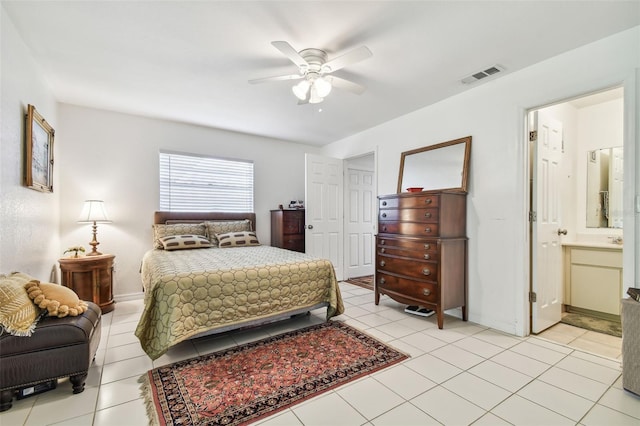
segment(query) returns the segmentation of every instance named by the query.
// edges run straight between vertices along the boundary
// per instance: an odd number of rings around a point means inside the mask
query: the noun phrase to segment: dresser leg
[[[443,329],[443,311],[441,307],[439,305],[436,309],[437,320],[438,326],[439,329]]]
[[[374,292],[375,296],[374,303],[375,301],[375,305],[379,305],[380,295],[380,294],[377,290],[377,288]]]
[[[462,317],[463,321],[467,321],[468,320],[468,316],[466,306],[467,305],[463,306],[462,307]]]

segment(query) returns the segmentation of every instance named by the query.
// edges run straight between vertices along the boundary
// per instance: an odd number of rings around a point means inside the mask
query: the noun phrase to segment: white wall
[[[527,144],[524,133],[526,111],[538,107],[635,80],[636,68],[640,68],[640,26],[513,73],[480,85],[474,89],[324,147],[323,154],[343,159],[378,148],[378,186],[380,194],[395,193],[401,152],[469,135],[473,136],[468,200],[469,274],[469,320],[514,334],[523,335],[528,333],[528,255]],[[625,143],[638,144],[638,135]],[[636,269],[632,263],[624,268]],[[632,95],[639,90],[634,86]]]
[[[54,193],[43,193],[24,187],[25,117],[28,104],[33,104],[52,127],[58,130],[57,107],[56,102],[40,70],[2,7],[0,7],[1,31],[1,107],[0,144],[0,273],[19,271],[27,273],[44,281],[49,280],[60,256],[58,235],[60,182],[58,167],[55,163],[53,181]],[[54,143],[54,160],[59,159],[58,140],[56,136]]]
[[[61,248],[80,244],[90,249],[91,225],[76,223],[85,199],[104,199],[112,224],[98,224],[99,251],[116,255],[114,290],[116,300],[141,291],[139,268],[143,253],[151,248],[153,212],[159,209],[158,150],[167,150],[249,160],[254,160],[255,186],[255,207],[258,237],[263,244],[270,244],[270,210],[295,199],[304,200],[304,152],[319,152],[316,147],[191,125],[99,110],[60,103],[58,140],[61,208],[60,215]]]

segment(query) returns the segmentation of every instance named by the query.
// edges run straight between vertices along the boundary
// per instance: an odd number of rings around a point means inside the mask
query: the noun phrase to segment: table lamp
[[[103,200],[86,200],[83,207],[78,223],[93,223],[93,240],[89,243],[92,247],[92,251],[86,255],[89,256],[102,255],[102,253],[98,252],[96,248],[99,243],[96,238],[97,234],[97,223],[112,223],[108,218]]]

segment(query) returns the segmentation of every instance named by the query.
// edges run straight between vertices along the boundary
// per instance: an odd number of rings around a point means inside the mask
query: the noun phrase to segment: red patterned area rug
[[[308,398],[404,360],[408,356],[361,332],[339,321],[331,321],[217,352],[155,368],[140,378],[151,425],[241,425],[266,417]]]
[[[371,276],[367,276],[352,278],[351,278],[345,281],[348,283],[353,284],[370,290],[374,290],[373,281],[373,275],[369,275]]]

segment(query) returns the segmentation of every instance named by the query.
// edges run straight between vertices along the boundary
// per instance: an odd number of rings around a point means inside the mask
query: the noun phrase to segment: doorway
[[[530,261],[530,332],[566,344],[582,335],[587,336],[586,331],[569,329],[562,325],[567,323],[604,336],[597,339],[610,345],[599,349],[603,355],[615,357],[619,339],[610,335],[619,332],[619,301],[622,294],[622,245],[622,219],[617,209],[621,209],[622,179],[623,114],[623,88],[615,88],[530,111],[527,120],[527,132],[534,132],[530,138]],[[550,131],[560,128],[559,161],[553,168],[540,151],[543,139],[551,140]],[[554,236],[557,241],[548,243],[540,235]],[[575,342],[577,346],[593,346],[593,342]],[[553,312],[551,316],[539,313],[545,309]],[[547,183],[556,179],[554,191]],[[548,309],[554,302],[558,303],[554,309]],[[599,173],[595,179],[592,175],[596,169]],[[601,154],[603,159],[595,165]],[[574,333],[562,335],[560,331]],[[550,284],[549,277],[557,282]],[[555,244],[554,250],[548,250]]]
[[[576,312],[588,316],[619,320],[618,303],[622,293],[622,245],[615,244],[622,241],[622,183],[623,109],[623,89],[619,87],[529,111],[527,119],[527,131],[530,136],[530,175],[529,189],[530,215],[530,333],[538,334],[560,322],[567,312]],[[590,174],[590,169],[597,170],[607,177],[597,181]],[[592,165],[602,153],[603,159],[597,166]],[[608,305],[602,302],[607,298],[614,301]],[[609,284],[603,293],[603,279]],[[559,132],[559,139],[554,139],[553,132]],[[555,147],[556,152],[544,152]],[[595,286],[591,281],[598,281]]]
[[[375,256],[375,238],[377,218],[376,213],[376,197],[377,191],[375,169],[375,152],[345,159],[344,171],[345,175],[344,184],[344,280],[357,279],[356,281],[364,286],[368,283],[372,286]]]

